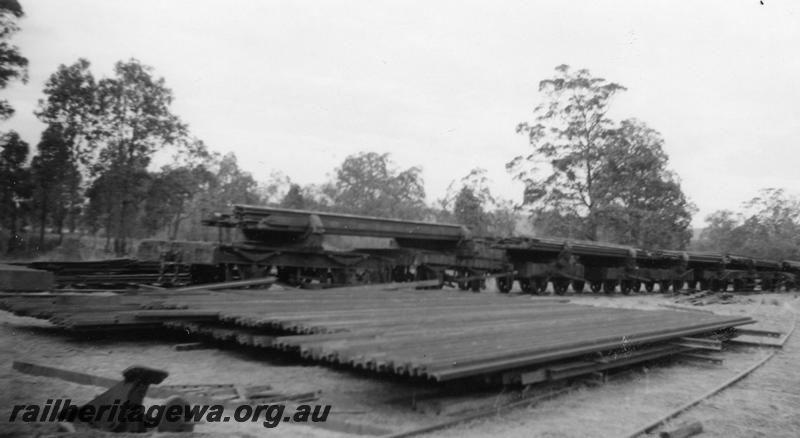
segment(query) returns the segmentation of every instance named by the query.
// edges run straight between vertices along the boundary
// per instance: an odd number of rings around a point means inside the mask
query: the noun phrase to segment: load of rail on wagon
[[[179,279],[183,284],[241,280],[275,275],[280,283],[298,287],[320,288],[373,283],[433,280],[434,288],[450,283],[464,290],[480,291],[492,277],[500,292],[509,293],[516,282],[524,293],[541,294],[552,290],[557,294],[590,292],[621,293],[679,290],[683,288],[720,290],[791,290],[797,286],[800,261],[757,259],[741,255],[644,249],[606,243],[535,237],[498,238],[472,235],[463,225],[401,220],[333,213],[244,205],[235,205],[231,214],[217,214],[203,223],[219,230],[218,242],[147,240],[140,244],[137,257],[139,263],[159,263],[161,283],[169,283],[170,278]]]

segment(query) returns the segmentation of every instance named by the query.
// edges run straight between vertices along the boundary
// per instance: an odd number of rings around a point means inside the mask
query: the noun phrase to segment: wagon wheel
[[[654,290],[655,282],[653,281],[646,281],[644,284],[645,291],[648,293],[652,293]]]
[[[682,288],[683,290],[684,282],[685,281],[680,280],[675,280],[672,282],[673,292],[679,292]]]
[[[547,292],[547,286],[548,282],[547,279],[540,278],[534,280],[536,289],[535,292],[539,295],[545,295]]]
[[[639,293],[641,290],[642,286],[642,282],[639,280],[633,280],[632,283],[632,292],[635,293]]]
[[[603,291],[605,294],[609,294],[609,295],[614,293],[617,283],[615,280],[607,280],[603,282]]]
[[[569,284],[570,283],[566,280],[561,279],[557,280],[553,281],[554,290],[555,294],[560,295],[564,295],[567,291]]]
[[[573,280],[571,284],[573,291],[578,294],[583,293],[584,289],[585,281]]]
[[[513,277],[497,277],[497,287],[501,293],[508,293],[512,289],[514,280]]]
[[[477,293],[481,291],[482,285],[482,280],[480,279],[474,279],[469,282],[470,290],[475,293]]]
[[[535,291],[535,289],[533,285],[531,280],[527,278],[520,278],[519,281],[520,287],[523,293],[529,294],[533,294]]]
[[[457,280],[457,285],[459,290],[464,291],[468,290],[470,285],[468,281],[461,280]],[[467,277],[469,274],[466,272],[457,272],[456,275],[460,278]]]
[[[625,295],[629,295],[632,291],[633,287],[632,281],[628,280],[624,280],[620,282],[620,288],[621,292]]]
[[[594,281],[590,283],[590,288],[593,293],[598,293],[601,291],[602,287],[602,282],[596,281]]]

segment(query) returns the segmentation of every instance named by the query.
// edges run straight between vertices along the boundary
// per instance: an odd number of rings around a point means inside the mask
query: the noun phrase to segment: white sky
[[[296,1],[30,0],[23,3],[26,14],[15,40],[30,61],[30,80],[27,85],[15,84],[3,92],[18,112],[2,129],[16,129],[34,147],[43,128],[32,114],[46,79],[61,63],[70,64],[80,56],[91,60],[96,77],[108,75],[116,61],[135,57],[153,68],[175,92],[174,112],[189,124],[193,133],[219,152],[235,151],[243,168],[265,181],[271,169],[279,169],[301,184],[322,182],[347,155],[361,151],[391,152],[399,167],[421,165],[430,201],[442,196],[449,182],[478,166],[488,169],[494,193],[519,201],[522,189],[505,171],[504,163],[529,149],[525,136],[514,133],[516,124],[527,119],[538,102],[537,82],[552,75],[554,66],[565,63],[629,87],[615,102],[614,118],[638,117],[663,134],[673,169],[682,177],[684,191],[699,208],[694,224],[700,227],[706,214],[721,208],[735,209],[763,187],[783,187],[796,194],[800,180],[800,1],[693,1],[474,2],[458,1]]]

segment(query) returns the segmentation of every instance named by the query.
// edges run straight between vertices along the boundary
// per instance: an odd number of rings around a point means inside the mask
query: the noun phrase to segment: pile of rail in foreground
[[[437,290],[403,290],[387,291],[377,288],[361,287],[323,290],[196,290],[180,292],[156,291],[108,296],[86,295],[40,295],[0,297],[0,307],[18,314],[48,319],[60,327],[77,331],[135,330],[168,327],[252,346],[296,352],[305,358],[387,373],[444,381],[472,376],[502,376],[504,380],[526,383],[563,378],[698,349],[721,349],[721,341],[729,338],[734,327],[754,322],[751,318],[678,311],[649,311],[576,305],[562,299],[533,298],[523,295],[472,294]]]

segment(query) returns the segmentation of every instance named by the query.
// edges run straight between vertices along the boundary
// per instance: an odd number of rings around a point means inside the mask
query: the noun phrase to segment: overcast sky
[[[32,114],[46,79],[61,64],[70,64],[80,57],[90,59],[95,76],[108,75],[116,61],[134,57],[153,67],[175,93],[174,112],[190,125],[191,132],[219,152],[235,151],[242,167],[264,181],[272,168],[282,171],[301,184],[322,182],[347,155],[362,151],[390,152],[399,167],[421,165],[430,201],[442,196],[449,182],[478,166],[487,168],[495,193],[519,201],[522,189],[506,172],[503,164],[529,148],[525,137],[515,133],[516,123],[527,120],[540,98],[537,82],[552,75],[555,66],[564,63],[626,86],[629,90],[614,100],[614,118],[636,117],[663,133],[672,168],[681,176],[684,190],[699,209],[694,224],[699,227],[707,214],[721,208],[734,209],[764,187],[783,187],[795,193],[800,190],[800,1],[677,1],[492,2],[442,1],[256,1],[30,0],[22,3],[26,13],[15,41],[30,61],[28,85],[15,84],[3,92],[18,112],[3,129],[16,129],[34,147],[43,128]]]

